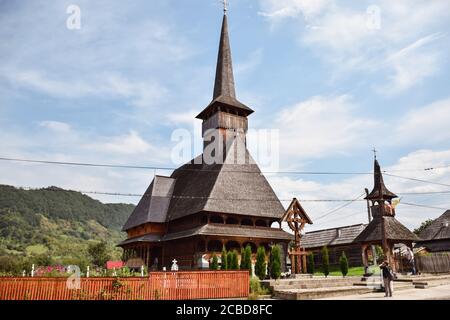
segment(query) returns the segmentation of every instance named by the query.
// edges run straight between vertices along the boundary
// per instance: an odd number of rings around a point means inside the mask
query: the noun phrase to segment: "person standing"
[[[416,271],[415,264],[414,253],[411,249],[411,248],[408,247],[407,250],[408,250],[408,254],[409,262],[411,266],[412,271],[412,275],[416,275],[417,272]]]
[[[393,291],[393,279],[394,279],[392,270],[387,261],[385,261],[379,266],[382,272],[383,282],[383,283],[385,290],[385,297],[392,297]]]

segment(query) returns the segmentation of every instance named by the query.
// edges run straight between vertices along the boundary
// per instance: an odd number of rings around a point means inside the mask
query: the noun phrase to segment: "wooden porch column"
[[[368,265],[367,256],[366,252],[367,246],[365,243],[363,246],[362,244],[362,260],[364,267],[367,267]]]
[[[393,250],[394,244],[392,243],[388,243],[389,257],[389,261],[388,261],[393,271],[396,272],[398,271],[397,265]]]

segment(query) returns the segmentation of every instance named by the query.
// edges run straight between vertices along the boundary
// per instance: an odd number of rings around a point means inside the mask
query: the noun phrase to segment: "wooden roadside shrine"
[[[287,222],[288,226],[294,233],[294,244],[288,253],[290,257],[291,263],[291,273],[294,274],[306,273],[306,257],[308,253],[301,246],[301,232],[304,228],[306,224],[313,224],[312,220],[311,220],[302,207],[299,201],[294,197],[292,201],[281,220],[281,222]]]

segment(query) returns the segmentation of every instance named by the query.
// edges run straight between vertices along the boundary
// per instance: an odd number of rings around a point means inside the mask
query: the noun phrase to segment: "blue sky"
[[[250,127],[256,129],[278,129],[280,136],[280,170],[351,171],[371,171],[373,164],[372,147],[379,149],[379,159],[384,169],[406,176],[450,184],[450,167],[421,173],[415,169],[450,165],[450,100],[449,49],[450,3],[444,0],[422,1],[237,0],[230,1],[229,24],[238,99],[257,111],[249,117]],[[173,166],[170,155],[175,142],[171,141],[172,130],[183,128],[194,131],[195,138],[200,140],[199,121],[192,118],[211,101],[218,42],[222,13],[220,1],[211,0],[173,1],[168,0],[138,1],[0,1],[0,156],[65,161],[103,162],[125,164]],[[132,193],[142,193],[150,182],[154,171],[78,168],[0,162],[0,183],[33,187],[53,185],[74,189]],[[281,199],[347,199],[355,197],[373,185],[371,176],[307,176],[272,174],[267,177]],[[317,222],[310,230],[366,221],[365,203],[357,202]],[[409,227],[416,227],[422,220],[439,216],[443,211],[398,205],[398,218]],[[398,193],[449,190],[443,186],[385,177],[388,187]],[[404,196],[401,201],[450,208],[450,194]],[[67,8],[72,3],[81,8],[81,30],[70,30],[66,28]],[[340,204],[304,202],[304,206],[313,218],[322,215]],[[124,201],[135,202],[137,198],[98,196],[100,200],[110,202]],[[379,12],[379,24],[373,24],[373,11]]]

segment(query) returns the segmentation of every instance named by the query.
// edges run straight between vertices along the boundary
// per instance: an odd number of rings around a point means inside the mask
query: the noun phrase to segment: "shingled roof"
[[[418,241],[419,239],[417,236],[392,216],[383,216],[383,217],[378,216],[373,219],[361,233],[356,237],[355,242],[363,243],[368,242],[382,241],[382,231],[381,222],[382,217],[385,220],[385,224],[386,234],[387,240],[398,241]]]
[[[370,193],[365,199],[372,200],[390,200],[394,198],[397,198],[397,195],[392,192],[388,190],[384,183],[383,177],[382,175],[380,166],[377,159],[375,159],[374,162],[374,187],[373,189]],[[380,193],[381,190],[381,195]]]
[[[150,234],[127,239],[121,242],[118,246],[122,246],[130,243],[149,242],[156,242],[167,241],[185,238],[198,235],[211,235],[227,237],[245,237],[281,240],[293,240],[294,236],[291,234],[281,229],[269,228],[271,229],[253,227],[249,226],[212,224],[208,224],[181,231],[170,233],[164,235]]]
[[[155,177],[130,216],[122,229],[124,231],[143,224],[151,222],[156,223],[164,223],[167,219],[167,214],[173,191],[175,180],[171,178],[162,176],[155,176]]]
[[[227,237],[245,237],[284,240],[291,240],[295,237],[293,235],[281,229],[271,228],[257,228],[249,226],[233,225],[211,224],[207,224],[202,226],[187,230],[168,234],[163,237],[163,241],[168,241],[188,237],[195,235],[211,235]]]
[[[421,232],[419,236],[423,240],[431,240],[450,239],[450,210],[445,211],[440,217],[436,218],[432,223]]]
[[[168,220],[174,220],[201,211],[217,212],[280,219],[285,211],[281,203],[272,188],[246,149],[247,164],[215,164],[209,165],[205,163],[197,164],[202,159],[196,159],[174,171],[170,178],[175,179],[174,196],[169,207]]]
[[[301,246],[307,249],[316,248],[326,246],[331,246],[352,244],[357,236],[363,231],[367,224],[357,224],[353,225],[340,227],[327,229],[308,232],[301,238]]]

